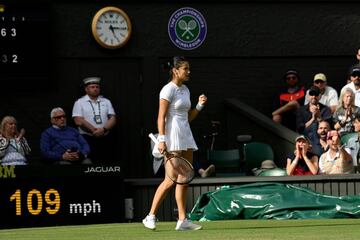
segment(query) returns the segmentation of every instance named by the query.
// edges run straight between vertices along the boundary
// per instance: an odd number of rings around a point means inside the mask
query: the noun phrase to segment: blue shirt
[[[80,152],[85,156],[89,155],[90,149],[88,144],[78,131],[77,129],[67,126],[63,128],[57,128],[53,126],[47,129],[41,134],[40,145],[41,152],[43,156],[48,159],[53,161],[57,161],[62,159],[62,155],[69,149],[76,149]]]

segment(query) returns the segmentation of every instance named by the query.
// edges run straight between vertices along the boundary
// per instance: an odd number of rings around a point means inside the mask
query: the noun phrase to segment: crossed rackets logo
[[[177,30],[176,28],[177,36],[180,38],[184,41],[191,41],[198,36],[199,30],[198,24],[197,23],[193,18],[188,16],[185,16],[179,20],[177,24]]]
[[[178,48],[185,50],[191,50],[196,48],[200,46],[205,39],[207,30],[206,22],[205,19],[200,12],[192,8],[186,7],[176,10],[171,16],[169,20],[168,27],[168,33],[171,40]]]

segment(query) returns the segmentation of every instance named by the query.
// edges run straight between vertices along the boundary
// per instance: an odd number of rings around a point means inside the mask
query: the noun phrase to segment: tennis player
[[[183,83],[189,80],[190,72],[190,67],[189,63],[184,57],[176,56],[171,63],[168,64],[170,69],[170,80],[168,84],[163,87],[160,93],[159,110],[157,124],[158,122],[158,130],[159,134],[157,139],[159,142],[158,149],[161,154],[166,150],[171,153],[185,158],[192,163],[193,157],[193,151],[198,149],[192,134],[189,123],[198,115],[205,105],[208,98],[204,95],[199,96],[199,101],[195,108],[191,109],[190,93],[188,88]],[[176,184],[175,188],[175,197],[178,209],[178,219],[175,230],[198,230],[202,228],[201,226],[193,223],[186,218],[186,202],[188,185],[182,185]],[[153,230],[156,229],[156,215],[159,207],[169,191],[175,184],[170,178],[165,176],[164,180],[158,187],[155,193],[149,214],[142,220],[145,227]]]

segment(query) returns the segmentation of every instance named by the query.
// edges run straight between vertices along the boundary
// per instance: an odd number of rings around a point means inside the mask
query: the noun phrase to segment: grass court
[[[157,240],[198,239],[215,240],[240,239],[263,240],[289,240],[293,239],[300,240],[333,240],[359,239],[360,235],[360,219],[324,219],[320,220],[235,220],[223,221],[201,222],[203,229],[196,231],[186,231],[180,232],[174,230],[176,222],[158,222],[156,231],[145,229],[141,223],[127,223],[65,226],[36,228],[6,229],[0,230],[0,239],[5,240],[109,240],[133,240],[152,239]]]

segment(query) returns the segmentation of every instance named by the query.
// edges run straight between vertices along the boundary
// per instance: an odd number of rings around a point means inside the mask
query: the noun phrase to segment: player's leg
[[[156,215],[159,207],[162,202],[166,196],[167,194],[174,184],[174,182],[170,179],[167,177],[165,177],[161,184],[158,187],[155,193],[150,211],[149,215],[150,214],[152,214]]]
[[[175,229],[178,230],[196,230],[201,229],[201,226],[194,224],[190,221],[186,219],[186,207],[187,193],[188,185],[181,185],[177,184],[176,187],[175,192],[175,196],[178,209],[178,221]],[[186,151],[182,151],[182,157],[186,158],[191,164],[193,160],[193,152],[190,150]]]
[[[174,182],[169,178],[165,176],[164,179],[158,187],[153,198],[153,199],[150,211],[148,215],[143,219],[143,222],[144,226],[150,229],[155,229],[156,227],[156,219],[155,215],[157,214],[158,209],[160,205],[163,201],[169,191],[174,184]]]

